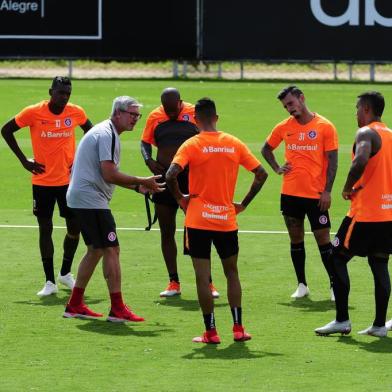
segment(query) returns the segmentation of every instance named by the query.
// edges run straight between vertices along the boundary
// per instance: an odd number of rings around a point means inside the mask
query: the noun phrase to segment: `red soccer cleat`
[[[219,344],[221,343],[220,338],[217,333],[216,329],[212,329],[212,330],[205,331],[203,335],[192,339],[192,342],[199,343],[215,344]]]
[[[234,324],[233,329],[233,337],[234,341],[241,342],[249,340],[252,338],[250,334],[247,333],[242,325]]]
[[[129,306],[124,305],[124,307],[120,310],[115,310],[111,309],[109,315],[107,319],[107,321],[114,322],[142,322],[146,320],[144,318],[139,316],[132,312],[130,308],[127,307]]]
[[[69,304],[66,305],[65,311],[63,315],[64,318],[73,318],[92,319],[96,319],[101,317],[104,315],[101,313],[97,313],[88,308],[86,304],[83,303],[77,306],[72,306]]]

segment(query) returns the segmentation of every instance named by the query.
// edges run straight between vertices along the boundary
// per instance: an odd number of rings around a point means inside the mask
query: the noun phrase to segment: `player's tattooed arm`
[[[372,150],[372,141],[374,133],[371,129],[368,128],[364,129],[360,129],[356,135],[355,146],[355,155],[350,168],[343,190],[342,195],[345,200],[350,199],[351,195],[353,191],[354,184],[359,180],[362,175],[371,156]]]
[[[262,187],[267,179],[268,175],[264,168],[260,165],[258,167],[251,171],[254,173],[254,179],[252,184],[248,192],[241,203],[240,203],[243,207],[245,209],[259,192]]]
[[[176,199],[178,203],[184,196],[180,190],[177,178],[179,174],[183,171],[182,167],[175,163],[172,163],[166,173],[166,182],[169,189],[175,199]]]
[[[264,158],[275,172],[280,175],[280,174],[284,174],[288,173],[291,169],[291,165],[287,162],[285,162],[281,167],[278,163],[273,152],[273,148],[266,142],[262,148],[261,153]]]
[[[327,177],[326,182],[325,191],[330,192],[332,191],[333,184],[336,176],[338,165],[338,150],[332,150],[334,151],[329,151],[326,153],[328,162],[327,173]]]
[[[328,161],[327,174],[326,183],[324,191],[321,193],[318,205],[322,212],[326,211],[330,208],[331,204],[331,193],[333,185],[336,175],[338,164],[338,150],[326,151],[326,156]]]
[[[141,153],[146,164],[150,170],[153,174],[164,174],[165,170],[165,168],[158,162],[152,158],[152,146],[151,144],[144,141],[141,141],[140,147],[141,149]]]

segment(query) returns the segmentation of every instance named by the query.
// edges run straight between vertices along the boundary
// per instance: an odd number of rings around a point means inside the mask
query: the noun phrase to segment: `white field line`
[[[239,230],[239,233],[244,234],[287,234],[287,231],[271,230]],[[38,229],[38,225],[0,225],[0,229]],[[145,228],[131,227],[117,227],[117,231],[145,231]],[[66,229],[66,226],[53,226],[54,229]],[[151,228],[151,231],[159,231],[159,228]],[[176,232],[182,232],[184,229],[177,229]],[[304,232],[308,235],[313,233],[311,232]],[[332,232],[330,233],[333,235],[336,233]]]

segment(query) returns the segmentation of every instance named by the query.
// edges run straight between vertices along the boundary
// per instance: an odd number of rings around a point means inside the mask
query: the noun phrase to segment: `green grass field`
[[[392,343],[390,338],[380,339],[357,335],[356,331],[371,325],[374,309],[373,284],[369,268],[363,259],[355,259],[350,263],[351,283],[350,309],[353,331],[349,337],[315,337],[313,329],[334,319],[334,305],[329,300],[328,282],[313,237],[306,236],[308,279],[311,295],[308,299],[293,301],[289,295],[295,290],[296,282],[289,255],[288,234],[241,233],[239,265],[243,288],[244,323],[254,339],[244,344],[232,342],[230,309],[227,303],[224,277],[217,255],[213,253],[213,276],[222,297],[216,301],[217,326],[223,342],[217,347],[195,345],[190,340],[203,330],[190,260],[180,254],[179,263],[183,294],[180,298],[161,300],[158,295],[168,281],[160,250],[158,232],[131,231],[124,228],[142,228],[146,223],[143,199],[136,193],[117,188],[111,204],[119,229],[124,296],[131,307],[147,319],[143,324],[115,325],[102,321],[87,321],[61,318],[69,292],[61,289],[58,295],[40,299],[35,295],[44,282],[37,242],[38,234],[31,211],[31,188],[29,176],[1,139],[0,144],[1,196],[0,227],[2,250],[0,320],[0,391],[337,391],[392,391]],[[247,143],[258,157],[261,146],[274,124],[287,116],[275,96],[283,85],[278,83],[182,82],[165,81],[75,81],[71,102],[82,105],[94,124],[108,117],[112,99],[119,95],[132,95],[144,103],[144,117],[133,133],[122,134],[122,171],[139,175],[148,175],[139,151],[139,141],[146,114],[158,104],[161,89],[173,84],[180,89],[184,100],[192,102],[205,95],[215,99],[220,116],[219,129],[235,134]],[[350,151],[356,127],[355,110],[356,95],[373,86],[349,84],[310,84],[302,84],[310,109],[319,112],[334,122],[339,132],[340,146],[339,169],[333,193],[332,230],[336,230],[348,206],[339,196],[350,161]],[[239,219],[241,230],[284,231],[284,225],[279,210],[280,178],[269,170],[270,175],[259,196]],[[0,80],[1,124],[6,122],[25,106],[46,98],[50,80]],[[86,292],[87,302],[96,311],[108,312],[109,303],[106,286],[98,268]],[[392,125],[392,86],[376,86],[384,93],[387,103],[384,121]],[[60,266],[62,241],[65,229],[54,229],[56,276]],[[241,170],[237,190],[238,200],[244,195],[253,177]],[[28,155],[32,153],[27,129],[16,133],[19,144]],[[74,265],[74,272],[84,250],[81,242]],[[56,215],[55,224],[63,227],[64,222]],[[178,228],[182,227],[182,217],[179,213]],[[178,232],[178,244],[183,236]],[[282,157],[281,147],[277,156]]]

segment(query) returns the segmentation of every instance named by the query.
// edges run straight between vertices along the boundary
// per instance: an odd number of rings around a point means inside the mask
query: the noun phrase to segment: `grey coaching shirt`
[[[102,176],[100,164],[101,161],[113,161],[118,167],[120,159],[120,140],[114,125],[109,119],[96,125],[85,134],[78,145],[71,175],[71,179],[67,193],[67,205],[72,208],[91,209],[109,209],[109,203],[112,197],[115,185],[107,183]]]

